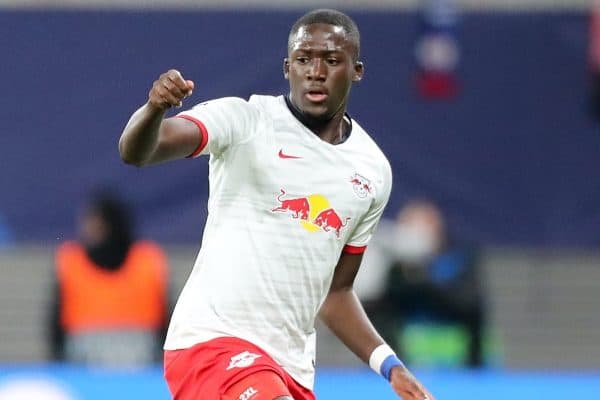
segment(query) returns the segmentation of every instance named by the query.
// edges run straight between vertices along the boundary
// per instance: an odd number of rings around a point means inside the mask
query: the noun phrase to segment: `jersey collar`
[[[289,94],[284,96],[283,95],[286,105],[295,118],[310,130],[309,117],[305,115],[294,105],[290,99]],[[344,134],[343,138],[340,142],[336,143],[336,145],[344,143],[349,138],[353,128],[352,119],[346,111],[344,114],[344,118],[348,123],[348,128]]]

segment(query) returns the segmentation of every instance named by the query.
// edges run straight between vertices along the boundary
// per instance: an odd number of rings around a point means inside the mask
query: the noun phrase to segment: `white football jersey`
[[[224,98],[202,103],[178,116],[196,122],[204,136],[198,154],[210,154],[208,215],[201,247],[192,272],[180,296],[172,317],[165,345],[166,350],[182,349],[217,337],[232,336],[252,342],[270,354],[294,379],[307,388],[313,388],[316,335],[314,325],[317,313],[328,292],[336,264],[343,251],[361,253],[365,248],[379,220],[390,194],[392,177],[389,162],[368,134],[353,120],[350,136],[342,143],[333,145],[322,140],[299,121],[288,108],[283,97],[254,95],[248,101],[238,98]]]

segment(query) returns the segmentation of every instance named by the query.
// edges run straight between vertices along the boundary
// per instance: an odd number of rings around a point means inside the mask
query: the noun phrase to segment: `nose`
[[[317,80],[324,81],[326,77],[327,73],[327,68],[326,64],[322,59],[318,58],[314,58],[307,69],[307,78],[310,80]]]

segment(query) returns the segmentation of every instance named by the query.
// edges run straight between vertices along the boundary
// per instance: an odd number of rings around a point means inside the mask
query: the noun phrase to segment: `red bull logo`
[[[340,232],[347,224],[350,217],[342,219],[330,204],[327,198],[319,194],[313,194],[306,197],[290,198],[284,198],[286,195],[285,189],[281,189],[281,193],[277,197],[277,201],[279,202],[279,206],[272,209],[271,212],[279,212],[290,213],[293,219],[298,219],[301,226],[305,229],[311,232],[323,231],[328,232],[333,231],[339,239]]]
[[[299,218],[303,220],[308,220],[309,213],[310,209],[310,205],[307,198],[302,197],[298,198],[286,199],[282,200],[282,197],[287,193],[281,188],[281,194],[277,198],[281,206],[275,208],[270,211],[275,212],[291,212],[293,218]]]

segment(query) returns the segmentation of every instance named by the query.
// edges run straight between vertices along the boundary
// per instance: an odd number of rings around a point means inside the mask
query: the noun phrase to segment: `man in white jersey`
[[[201,399],[314,400],[315,319],[317,315],[354,353],[389,380],[394,390],[405,400],[433,399],[431,395],[410,373],[372,327],[352,288],[365,248],[389,198],[391,187],[391,170],[388,161],[367,133],[345,113],[351,85],[362,78],[364,68],[359,59],[360,37],[355,23],[345,14],[332,10],[316,10],[301,17],[292,27],[288,40],[288,56],[284,61],[284,75],[291,85],[288,96],[253,96],[247,101],[237,98],[224,98],[202,103],[172,118],[163,118],[168,108],[180,106],[195,86],[174,69],[162,74],[150,90],[148,102],[133,114],[122,134],[118,148],[125,163],[141,166],[182,158],[210,155],[208,216],[201,246],[194,268],[175,307],[165,345],[165,376],[175,400]]]

